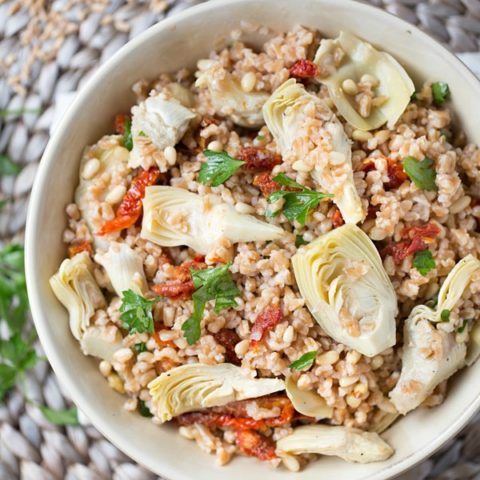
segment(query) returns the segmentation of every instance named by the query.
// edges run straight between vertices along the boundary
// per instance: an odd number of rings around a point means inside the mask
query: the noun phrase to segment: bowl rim
[[[96,71],[76,95],[63,118],[54,131],[42,156],[31,194],[28,208],[25,237],[25,267],[31,314],[42,346],[52,368],[76,405],[108,440],[136,462],[150,469],[154,468],[138,447],[133,443],[117,435],[110,425],[111,421],[98,414],[95,407],[86,401],[72,374],[62,364],[62,359],[56,349],[56,345],[46,329],[46,319],[42,313],[42,299],[37,290],[35,280],[37,267],[33,252],[34,243],[37,235],[42,229],[36,214],[49,172],[55,161],[54,153],[61,144],[61,139],[69,124],[85,100],[110,73],[118,63],[129,56],[130,52],[161,30],[166,30],[178,23],[200,14],[204,15],[211,11],[228,7],[228,5],[243,3],[244,0],[214,0],[193,6],[164,19],[147,29],[122,47]],[[384,480],[398,476],[430,456],[463,428],[480,407],[480,396],[472,400],[457,417],[456,421],[451,424],[437,437],[413,453],[364,478],[364,480]],[[432,37],[415,26],[385,10],[354,0],[317,0],[322,3],[342,3],[355,9],[360,14],[388,17],[401,28],[412,31],[423,40],[428,47],[447,57],[449,61],[480,96],[480,81],[468,67],[451,51]],[[165,479],[190,480],[171,462],[163,462],[161,474]]]

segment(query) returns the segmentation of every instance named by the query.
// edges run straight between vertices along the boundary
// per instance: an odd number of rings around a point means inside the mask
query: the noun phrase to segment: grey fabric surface
[[[194,0],[148,0],[142,1],[108,0],[87,1],[71,0],[0,0],[0,109],[15,110],[22,108],[39,109],[39,113],[12,114],[0,123],[0,149],[22,167],[17,177],[3,177],[0,181],[0,199],[8,199],[8,204],[0,211],[0,242],[22,241],[29,195],[41,155],[47,143],[55,109],[85,82],[99,65],[129,40],[167,15],[171,15],[198,2]],[[82,426],[56,427],[47,422],[37,408],[25,402],[20,390],[14,390],[0,407],[0,479],[51,480],[57,479],[78,480],[144,480],[157,478],[116,450],[86,419],[81,418]],[[476,52],[479,47],[480,25],[480,0],[371,0],[373,4],[418,25],[457,52]],[[480,418],[476,417],[465,430],[438,453],[401,477],[405,480],[435,479],[440,480],[480,480]],[[67,393],[62,390],[48,364],[42,361],[27,377],[26,390],[30,399],[60,410],[71,403]],[[475,59],[475,55],[467,54],[464,58]],[[228,466],[225,473],[228,479]]]

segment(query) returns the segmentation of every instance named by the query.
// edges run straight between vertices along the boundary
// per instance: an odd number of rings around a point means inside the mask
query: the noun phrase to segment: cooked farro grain
[[[165,422],[163,404],[169,403],[182,436],[195,441],[223,466],[236,454],[252,455],[295,472],[322,450],[275,450],[276,441],[285,446],[302,423],[345,427],[353,435],[388,427],[400,413],[441,403],[447,393],[447,377],[476,358],[476,345],[469,345],[470,333],[480,316],[480,243],[478,239],[480,154],[476,145],[456,146],[448,107],[434,104],[428,83],[410,100],[375,76],[359,61],[360,78],[342,77],[342,67],[352,60],[341,39],[324,40],[319,33],[298,26],[293,31],[273,36],[258,52],[241,42],[238,31],[229,47],[198,61],[197,72],[162,73],[153,81],[141,80],[132,87],[139,101],[132,109],[134,121],[126,114],[115,122],[121,129],[85,149],[75,201],[66,207],[68,222],[63,237],[73,253],[51,282],[56,294],[68,309],[83,351],[100,358],[99,369],[113,389],[128,396],[125,407],[129,412],[146,405],[156,423]],[[197,365],[216,367],[229,364],[250,387],[232,391],[227,400],[193,399],[159,384],[186,368]],[[293,74],[304,83],[295,83],[296,100],[286,96],[270,110],[279,90]],[[266,381],[292,379],[298,392],[279,393],[285,386],[253,394]],[[409,362],[435,362],[436,378],[417,378]],[[297,269],[297,259],[314,250],[317,263]],[[362,461],[386,459],[392,452],[377,435],[369,439],[384,448],[381,459],[367,456]],[[313,269],[308,291],[299,277],[307,267]],[[391,340],[381,346],[374,336],[378,328]],[[384,104],[399,111],[396,119],[383,115]],[[359,462],[353,451],[336,451],[343,458]],[[331,97],[333,87],[345,96],[342,104]],[[93,291],[102,296],[93,310],[89,302]],[[113,248],[107,268],[98,258]],[[309,410],[295,395],[310,395]],[[348,188],[352,192],[346,204],[340,200]],[[98,233],[106,225],[113,226],[105,236]],[[370,341],[369,351],[361,345],[364,337]],[[318,196],[318,192],[334,193],[333,198]],[[329,238],[331,251],[320,245]],[[284,108],[277,119],[273,108]],[[387,62],[379,51],[377,61]]]

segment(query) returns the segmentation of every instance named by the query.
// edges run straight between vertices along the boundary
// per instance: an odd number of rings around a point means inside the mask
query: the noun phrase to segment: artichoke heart
[[[464,292],[472,280],[472,278],[475,273],[480,271],[480,261],[471,255],[468,255],[461,260],[460,260],[450,272],[441,287],[438,295],[437,308],[435,312],[435,321],[441,321],[441,312],[444,310],[452,310],[461,298]]]
[[[148,98],[132,108],[132,124],[131,129],[134,142],[129,161],[129,167],[134,168],[140,167],[147,169],[153,165],[149,159],[152,155],[144,155],[150,152],[152,146],[161,151],[170,146],[175,146],[184,136],[196,114],[193,110],[183,105],[173,94],[173,93],[185,102],[184,95],[180,95],[179,89],[175,87],[174,92],[164,92]]]
[[[82,158],[80,168],[80,181],[75,193],[75,201],[81,212],[81,216],[85,221],[93,238],[94,244],[96,248],[108,249],[109,240],[96,234],[104,224],[105,220],[102,215],[102,205],[111,191],[121,186],[128,187],[128,176],[131,170],[128,166],[129,151],[125,148],[118,145],[118,137],[112,136],[105,136],[96,144],[87,148]],[[89,165],[97,163],[98,168],[89,171]]]
[[[93,264],[87,252],[82,252],[69,259],[65,259],[60,266],[59,271],[50,278],[50,285],[56,297],[65,307],[69,311],[70,327],[72,334],[79,341],[90,324],[90,320],[96,309],[101,308],[105,306],[105,300],[103,295],[93,276]]]
[[[286,392],[296,411],[302,414],[319,420],[327,418],[332,418],[333,414],[333,408],[328,406],[324,398],[312,391],[306,391],[300,390],[292,377],[289,377],[285,383]]]
[[[404,348],[402,360],[402,369],[398,382],[389,395],[395,407],[401,414],[405,414],[419,406],[435,388],[439,384],[448,378],[465,364],[466,347],[465,343],[457,343],[453,333],[449,333],[436,329],[433,323],[431,311],[428,307],[421,305],[414,308],[406,321],[404,329]]]
[[[395,329],[395,317],[398,311],[396,295],[392,285],[383,267],[380,255],[369,237],[356,225],[345,225],[319,237],[308,245],[300,249],[292,259],[293,268],[298,286],[309,310],[326,333],[336,340],[365,355],[371,357],[394,345],[396,340]]]
[[[84,354],[93,356],[112,363],[114,353],[122,347],[122,336],[119,329],[109,329],[93,326],[86,329],[80,341],[81,348]]]
[[[339,112],[349,124],[356,128],[367,131],[377,128],[387,123],[388,128],[392,128],[405,110],[415,89],[414,84],[404,69],[391,55],[377,50],[370,44],[361,40],[350,33],[341,32],[337,39],[326,39],[322,40],[315,56],[314,62],[319,66],[320,74],[319,81],[328,87],[329,93]],[[344,80],[352,80],[357,83],[365,73],[372,76],[380,83],[373,89],[376,96],[385,99],[384,103],[372,107],[369,116],[363,117],[359,112],[355,100],[355,94],[349,95],[344,91],[343,84]],[[339,66],[335,69],[331,68],[332,58],[339,51],[344,55]]]
[[[143,260],[140,254],[135,251],[125,243],[111,242],[108,251],[104,253],[97,253],[95,256],[95,261],[103,266],[108,276],[117,295],[121,297],[124,291],[131,289],[136,293],[142,295],[147,291],[147,283],[143,266]]]
[[[318,97],[306,91],[302,84],[290,79],[278,88],[269,99],[263,109],[265,121],[276,142],[284,161],[291,163],[294,170],[302,170],[306,164],[311,170],[311,175],[321,190],[333,193],[333,200],[340,210],[345,223],[357,223],[363,220],[365,215],[362,204],[354,183],[351,155],[351,146],[342,125],[324,101]]]
[[[261,92],[247,92],[242,89],[239,81],[223,68],[219,62],[206,61],[209,65],[208,68],[198,71],[198,78],[195,85],[199,88],[208,88],[212,104],[217,113],[231,119],[235,123],[244,127],[253,127],[257,128],[263,126],[264,122],[261,111],[264,104],[268,98],[268,94]]]
[[[441,321],[442,311],[452,310],[459,301],[471,281],[474,274],[480,271],[480,261],[469,255],[457,263],[445,280],[440,290],[435,311],[424,305],[414,307],[405,323],[404,330],[404,344],[401,373],[398,382],[389,395],[396,408],[401,414],[405,414],[417,407],[430,395],[437,385],[447,379],[466,364],[471,364],[478,357],[478,352],[473,345],[477,336],[473,327],[471,342],[467,358],[467,346],[465,342],[457,342],[455,331],[450,332],[437,328],[437,323]]]
[[[369,463],[386,460],[393,454],[393,450],[377,433],[371,432],[365,432],[359,429],[338,426],[318,425],[296,427],[291,434],[281,439],[277,443],[277,451],[295,454],[310,453],[316,453],[331,456],[337,456],[349,462],[362,463]]]
[[[152,186],[146,188],[146,194],[143,201],[144,213],[141,236],[159,245],[169,247],[187,245],[199,253],[206,254],[215,246],[220,239],[226,239],[233,243],[242,242],[275,240],[283,237],[285,233],[281,228],[261,221],[251,215],[238,213],[233,206],[223,203],[216,197],[211,196],[203,197],[183,189],[166,186]]]
[[[163,423],[183,413],[210,407],[222,406],[234,401],[261,397],[279,391],[284,390],[285,386],[283,380],[266,378],[255,379],[247,377],[240,367],[227,363],[215,365],[188,364],[177,367],[163,373],[148,385],[157,416]]]

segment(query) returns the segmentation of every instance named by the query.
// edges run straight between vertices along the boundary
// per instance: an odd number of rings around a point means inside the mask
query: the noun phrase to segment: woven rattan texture
[[[149,0],[139,1],[111,0],[0,0],[0,109],[16,110],[21,108],[38,109],[39,113],[11,115],[0,124],[0,152],[5,153],[22,167],[18,176],[0,178],[0,199],[8,199],[8,204],[0,211],[0,242],[22,241],[29,195],[39,161],[49,137],[55,106],[69,93],[79,89],[97,67],[130,39],[160,20],[198,2],[194,0]],[[114,447],[85,419],[81,419],[82,426],[62,428],[49,424],[33,404],[26,404],[19,390],[11,393],[4,404],[0,404],[0,480],[53,480],[143,480],[157,478],[129,459]],[[418,25],[457,52],[478,51],[480,38],[480,0],[370,0],[373,4]],[[403,476],[401,480],[480,480],[480,418],[476,418],[458,437],[433,457]],[[42,361],[28,376],[26,382],[27,396],[39,404],[45,404],[54,409],[61,409],[70,403],[68,394],[62,390],[48,364]]]

